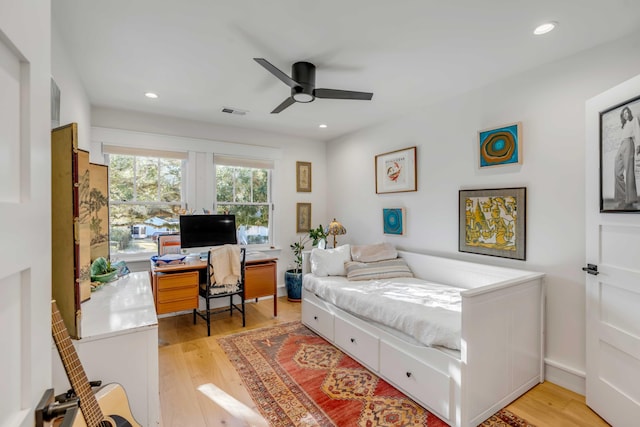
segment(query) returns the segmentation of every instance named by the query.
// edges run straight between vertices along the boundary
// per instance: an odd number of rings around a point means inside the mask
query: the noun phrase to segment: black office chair
[[[208,252],[206,282],[199,285],[199,295],[205,299],[206,308],[202,313],[196,309],[193,310],[193,322],[196,323],[196,314],[207,322],[207,332],[210,337],[210,327],[211,315],[229,311],[232,317],[234,309],[241,313],[242,317],[242,326],[245,327],[245,268],[246,248],[240,248],[240,276],[236,285],[233,289],[229,290],[226,285],[220,285],[216,284],[212,261],[212,250]],[[210,299],[229,297],[229,307],[225,308],[212,310],[210,306]],[[237,295],[241,298],[240,305],[234,303],[233,298]]]

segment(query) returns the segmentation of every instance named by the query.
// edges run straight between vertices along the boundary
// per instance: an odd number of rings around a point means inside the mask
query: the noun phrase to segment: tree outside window
[[[179,230],[179,217],[183,204],[182,177],[186,162],[180,159],[111,154],[109,154],[109,199],[110,249],[112,255],[157,252],[157,236],[162,233],[175,232]]]
[[[271,169],[216,164],[216,214],[234,214],[236,218],[236,225],[238,229],[238,243],[246,245],[268,245],[271,241],[271,211],[272,207],[270,182],[271,178]]]

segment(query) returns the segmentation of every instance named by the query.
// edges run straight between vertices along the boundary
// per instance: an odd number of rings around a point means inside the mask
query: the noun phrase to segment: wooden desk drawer
[[[245,299],[251,299],[265,296],[276,295],[276,263],[273,262],[261,264],[251,265],[245,265]]]
[[[184,287],[194,287],[197,289],[199,280],[199,275],[197,271],[190,271],[188,272],[176,273],[158,274],[157,280],[158,292],[169,289],[172,289]],[[193,291],[197,294],[197,290]]]
[[[191,286],[186,287],[182,287],[173,289],[163,289],[158,291],[157,298],[157,303],[163,303],[191,298],[192,299],[197,298],[198,294],[197,287]]]
[[[191,310],[198,307],[198,301],[197,297],[188,299],[173,301],[163,303],[159,302],[157,304],[157,314],[162,314],[174,312],[179,311]]]

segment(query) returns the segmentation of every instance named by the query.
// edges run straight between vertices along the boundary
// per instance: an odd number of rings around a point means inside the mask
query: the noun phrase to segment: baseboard
[[[586,374],[583,372],[556,361],[546,358],[545,359],[545,380],[582,395],[586,395]]]

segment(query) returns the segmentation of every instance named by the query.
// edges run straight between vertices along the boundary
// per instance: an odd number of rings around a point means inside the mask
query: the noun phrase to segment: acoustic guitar
[[[89,381],[79,359],[61,315],[54,299],[52,305],[52,334],[69,381],[76,395],[79,399],[81,416],[77,416],[72,425],[74,427],[141,427],[132,416],[125,390],[118,384],[110,384],[100,389],[94,394]],[[105,416],[104,412],[112,415]]]

